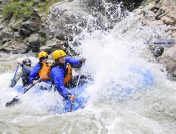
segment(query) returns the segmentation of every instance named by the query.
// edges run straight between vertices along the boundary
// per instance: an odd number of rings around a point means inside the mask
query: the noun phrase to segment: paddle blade
[[[9,87],[13,88],[16,84],[17,82],[13,79],[12,79],[10,84]]]
[[[67,112],[69,112],[76,111],[76,110],[84,108],[86,102],[85,98],[81,97],[77,98],[76,99],[74,102],[69,101],[71,100],[66,100],[65,103],[64,111]]]
[[[10,101],[6,103],[6,107],[11,107],[19,103],[21,101],[17,98],[15,98]]]

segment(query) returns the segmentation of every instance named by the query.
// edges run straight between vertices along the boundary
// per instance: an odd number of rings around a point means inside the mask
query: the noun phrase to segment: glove
[[[76,98],[75,96],[71,96],[69,97],[70,101],[74,102]]]
[[[86,60],[85,58],[81,58],[80,60],[83,64]]]
[[[17,81],[12,79],[10,85],[10,87],[14,87],[16,85]]]
[[[38,83],[38,80],[34,80],[33,83],[34,85]]]
[[[19,62],[17,62],[18,65],[23,66],[23,63]]]

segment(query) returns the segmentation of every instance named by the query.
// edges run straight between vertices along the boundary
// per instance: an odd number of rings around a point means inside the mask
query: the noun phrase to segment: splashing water
[[[155,61],[150,54],[146,45],[143,44],[144,40],[156,34],[156,32],[162,35],[162,31],[168,27],[163,26],[153,29],[152,27],[142,26],[141,22],[136,22],[133,13],[128,13],[129,15],[121,21],[113,24],[114,28],[110,30],[106,31],[96,28],[90,31],[87,29],[83,30],[79,35],[75,36],[74,41],[79,41],[81,45],[75,46],[70,43],[71,47],[75,50],[80,52],[82,57],[85,57],[87,60],[80,73],[88,72],[94,75],[94,81],[86,87],[86,92],[89,96],[88,102],[85,108],[75,112],[63,114],[48,112],[47,106],[53,106],[57,103],[60,103],[62,108],[62,98],[57,92],[47,92],[39,96],[29,93],[21,96],[23,103],[11,108],[6,108],[4,104],[15,96],[18,93],[13,89],[9,89],[8,85],[13,75],[12,73],[14,63],[14,59],[20,58],[21,55],[16,55],[15,58],[2,55],[0,60],[1,64],[0,87],[1,85],[0,94],[0,133],[52,133],[81,134],[85,133],[94,134],[148,134],[175,134],[176,130],[176,94],[175,83],[166,79],[166,72],[161,72],[162,66],[154,62]],[[150,73],[153,81],[146,82],[139,72]],[[91,15],[87,17],[90,23],[87,23],[87,27],[92,28],[97,27],[91,23],[93,17]],[[129,95],[121,91],[131,89]],[[8,65],[5,64],[6,59],[8,59]],[[34,57],[32,60],[37,61]]]

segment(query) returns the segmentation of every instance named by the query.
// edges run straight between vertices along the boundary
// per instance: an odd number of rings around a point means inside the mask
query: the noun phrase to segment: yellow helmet
[[[62,50],[55,50],[52,54],[53,59],[55,59],[55,60],[61,57],[67,56],[66,55],[66,53]]]
[[[38,57],[39,59],[43,57],[47,57],[48,56],[47,52],[43,51],[41,51],[38,55]]]

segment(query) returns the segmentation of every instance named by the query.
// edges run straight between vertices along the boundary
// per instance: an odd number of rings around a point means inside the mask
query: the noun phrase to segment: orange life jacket
[[[72,79],[72,68],[70,64],[67,64],[66,70],[67,68],[67,73],[64,78],[64,84],[69,84]]]
[[[52,64],[43,62],[42,65],[42,67],[40,71],[39,72],[39,76],[41,79],[42,80],[49,80],[50,78],[50,71],[51,65]]]

